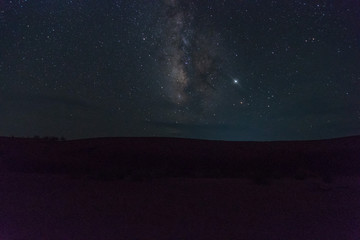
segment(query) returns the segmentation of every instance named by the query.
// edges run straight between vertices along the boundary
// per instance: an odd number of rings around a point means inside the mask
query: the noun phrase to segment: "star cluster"
[[[0,135],[30,136],[37,135],[53,135],[77,138],[107,136],[166,136],[234,140],[260,140],[315,139],[360,134],[360,26],[360,6],[354,1],[310,1],[302,0],[280,1],[223,0],[219,1],[181,0],[121,0],[111,1],[89,0],[22,0],[18,1],[0,0],[0,112],[1,118]]]

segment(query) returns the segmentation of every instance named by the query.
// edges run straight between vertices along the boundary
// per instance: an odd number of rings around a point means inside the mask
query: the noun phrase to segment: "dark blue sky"
[[[224,0],[220,1],[150,0],[19,0],[14,1],[0,0],[0,135],[28,136],[39,135],[64,136],[68,138],[79,138],[113,136],[164,136],[235,140],[279,140],[328,138],[360,134],[360,3],[351,0],[333,1],[316,1]]]

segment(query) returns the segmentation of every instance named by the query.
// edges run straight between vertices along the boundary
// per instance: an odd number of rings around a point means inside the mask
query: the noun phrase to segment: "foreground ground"
[[[360,240],[360,177],[342,177],[331,183],[325,183],[319,179],[296,180],[292,179],[273,180],[270,185],[257,185],[247,179],[189,179],[183,178],[157,179],[140,182],[123,180],[101,181],[85,177],[76,178],[64,175],[14,173],[2,172],[0,176],[0,240],[71,239],[75,240],[108,239],[154,239],[159,240],[190,239],[199,240],[204,239],[285,240]]]

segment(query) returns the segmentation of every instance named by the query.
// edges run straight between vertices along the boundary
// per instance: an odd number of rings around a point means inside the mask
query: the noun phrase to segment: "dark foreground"
[[[234,142],[163,138],[107,138],[66,141],[60,141],[37,139],[0,138],[0,166],[2,170],[6,170],[25,173],[41,173],[64,174],[76,176],[90,175],[100,180],[133,179],[171,178],[176,177],[221,178],[249,178],[261,181],[282,178],[295,178],[320,177],[329,182],[339,176],[360,176],[360,137],[349,137],[339,139],[315,141],[271,142]]]
[[[64,176],[24,174],[5,174],[0,179],[0,240],[31,240],[44,239],[55,240],[130,239],[145,240],[149,239],[164,240],[184,239],[205,240],[237,239],[252,240],[356,240],[360,239],[360,178],[350,177],[339,179],[328,188],[321,180],[311,179],[302,181],[292,180],[278,180],[267,186],[257,185],[248,180],[236,179],[160,179],[146,182],[112,181],[100,181],[85,179],[74,179]]]
[[[56,141],[0,138],[0,240],[65,239],[130,239],[154,239],[158,240],[189,239],[199,240],[205,239],[274,240],[360,240],[360,191],[359,156],[360,137],[307,142],[246,143],[234,143],[176,139],[102,139],[60,142]]]

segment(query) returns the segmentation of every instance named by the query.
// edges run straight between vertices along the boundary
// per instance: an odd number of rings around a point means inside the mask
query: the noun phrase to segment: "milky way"
[[[167,87],[167,97],[173,103],[179,105],[184,105],[189,104],[196,100],[202,99],[202,102],[207,102],[209,98],[216,90],[216,81],[220,71],[220,66],[215,60],[219,58],[218,51],[219,40],[216,35],[207,29],[205,24],[199,24],[195,27],[194,21],[198,21],[196,14],[197,11],[196,6],[188,1],[166,0],[164,3],[165,8],[164,21],[167,23],[163,26],[165,29],[163,37],[165,40],[165,47],[162,52],[164,59],[164,67],[165,79]]]
[[[51,135],[75,138],[109,136],[168,136],[236,140],[264,140],[315,139],[360,134],[360,84],[360,8],[358,2],[353,0],[329,1],[290,0],[286,1],[224,0],[84,0],[0,0],[0,135],[28,136],[39,135]]]

